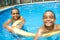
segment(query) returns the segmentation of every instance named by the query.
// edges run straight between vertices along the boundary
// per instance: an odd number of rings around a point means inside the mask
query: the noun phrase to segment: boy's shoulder
[[[60,29],[60,25],[56,24],[55,27],[55,29]]]
[[[46,27],[42,26],[38,29],[41,30],[42,30],[43,33],[45,30],[45,28]]]

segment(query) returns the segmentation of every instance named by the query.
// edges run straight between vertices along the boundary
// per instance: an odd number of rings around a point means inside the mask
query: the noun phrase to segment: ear
[[[11,15],[12,17],[12,14]]]
[[[12,14],[11,15],[12,17]]]
[[[56,20],[56,18],[54,18],[54,23]]]

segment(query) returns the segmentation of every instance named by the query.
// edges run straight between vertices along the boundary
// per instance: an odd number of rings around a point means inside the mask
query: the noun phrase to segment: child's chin
[[[52,25],[45,25],[49,27]]]

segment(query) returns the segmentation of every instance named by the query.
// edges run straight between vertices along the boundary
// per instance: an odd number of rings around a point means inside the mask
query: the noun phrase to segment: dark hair
[[[55,20],[56,18],[55,13],[51,10],[47,10],[47,11],[46,10],[44,14],[47,12],[51,12],[53,13]],[[44,17],[44,15],[42,16]]]
[[[12,8],[11,12],[12,14],[12,10],[17,10],[19,15],[19,9],[15,8]]]

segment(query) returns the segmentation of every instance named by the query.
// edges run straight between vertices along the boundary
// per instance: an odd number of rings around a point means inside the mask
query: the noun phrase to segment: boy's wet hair
[[[19,9],[15,8],[12,8],[11,13],[12,15],[12,10],[17,10],[19,15]]]
[[[45,11],[44,15],[46,12],[52,12],[52,15],[53,13],[55,20],[56,18],[55,14],[52,10],[49,10]],[[43,14],[43,19],[44,17],[44,16]]]

